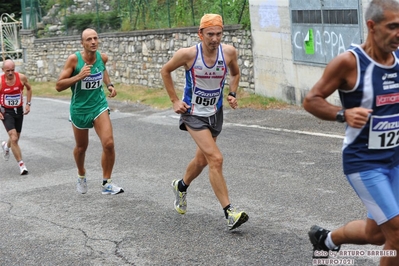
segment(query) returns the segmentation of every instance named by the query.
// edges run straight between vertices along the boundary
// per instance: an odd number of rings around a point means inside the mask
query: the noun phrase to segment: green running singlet
[[[84,114],[88,112],[91,112],[97,108],[107,103],[106,97],[103,88],[103,71],[106,69],[101,57],[101,55],[97,50],[96,55],[96,60],[91,69],[91,75],[78,82],[71,86],[72,93],[71,104],[70,110],[72,114]],[[85,65],[85,64],[79,51],[75,53],[77,55],[78,61],[77,65],[72,75],[73,76],[77,75]]]
[[[82,120],[86,120],[88,115],[94,119],[103,112],[108,109],[108,103],[103,88],[103,73],[105,69],[104,61],[103,63],[100,52],[96,51],[96,60],[91,69],[91,74],[87,77],[71,86],[72,94],[70,108],[70,113],[71,119],[75,126],[79,128],[88,128],[92,127],[92,121],[90,121],[90,125],[86,123],[82,124]],[[85,63],[80,52],[75,52],[78,59],[77,65],[72,75],[73,76],[77,75],[85,65]],[[87,117],[83,119],[82,115]]]

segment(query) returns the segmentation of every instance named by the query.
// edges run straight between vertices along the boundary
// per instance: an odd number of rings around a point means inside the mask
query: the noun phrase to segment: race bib
[[[19,107],[21,105],[22,101],[22,94],[14,94],[10,95],[6,94],[4,96],[4,105],[6,108],[10,108]]]
[[[192,100],[193,103],[207,107],[208,106],[214,106],[217,102],[220,96],[221,91],[218,87],[218,89],[210,90],[204,90],[197,87],[196,87],[194,91],[193,97]]]
[[[386,116],[371,116],[370,121],[369,141],[368,146],[369,149],[388,149],[393,148],[399,146],[399,113],[394,115]]]
[[[98,88],[102,85],[103,75],[102,77],[102,72],[98,72],[100,73],[92,74],[81,81],[81,89],[84,90],[94,90]]]

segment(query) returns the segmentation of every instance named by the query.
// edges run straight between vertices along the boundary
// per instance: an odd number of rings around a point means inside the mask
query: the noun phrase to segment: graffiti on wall
[[[345,51],[347,47],[344,41],[342,34],[331,31],[327,31],[321,32],[318,30],[313,33],[313,41],[308,44],[313,46],[314,53],[318,53],[319,55],[326,56],[327,51],[331,52],[331,57],[334,57],[339,54]],[[310,30],[305,32],[298,31],[294,33],[293,42],[295,49],[302,50],[306,50],[306,42],[308,42],[309,34]],[[306,54],[311,54],[310,52]]]
[[[299,62],[321,64],[328,64],[333,58],[347,50],[351,44],[361,44],[363,36],[363,29],[361,13],[362,10],[360,0],[310,0],[304,1],[290,0],[289,4],[291,19],[291,36],[294,61]]]
[[[331,26],[317,27],[295,26],[292,33],[292,42],[294,58],[297,61],[316,63],[320,63],[324,64],[329,62],[333,58],[347,50],[347,49],[352,43],[360,44],[361,40],[358,27],[352,27],[340,28]],[[309,42],[309,33],[312,33],[313,37],[311,42]],[[310,45],[313,49],[313,52],[309,52]]]

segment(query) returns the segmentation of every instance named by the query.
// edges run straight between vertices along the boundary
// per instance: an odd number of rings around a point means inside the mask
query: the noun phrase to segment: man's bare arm
[[[78,75],[72,76],[72,74],[77,64],[77,56],[74,54],[69,56],[61,73],[56,83],[56,90],[59,92],[64,90],[70,87],[77,82],[81,80],[90,75],[90,73],[91,65],[85,65],[82,69]]]

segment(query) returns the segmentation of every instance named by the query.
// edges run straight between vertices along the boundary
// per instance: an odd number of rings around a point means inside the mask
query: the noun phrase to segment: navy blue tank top
[[[368,121],[363,128],[358,129],[347,126],[343,146],[343,170],[346,175],[353,173],[369,170],[381,167],[387,168],[391,168],[399,164],[399,72],[398,51],[392,52],[395,60],[392,66],[385,66],[378,63],[371,59],[361,47],[353,45],[348,50],[355,55],[357,62],[357,81],[355,86],[352,90],[348,91],[339,90],[340,99],[343,107],[347,109],[355,107],[361,107],[373,109]]]

